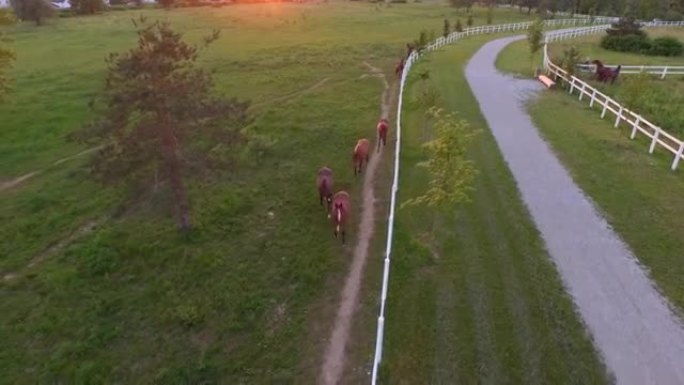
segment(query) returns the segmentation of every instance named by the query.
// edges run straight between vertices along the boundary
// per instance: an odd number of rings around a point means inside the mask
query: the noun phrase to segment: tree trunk
[[[162,139],[164,154],[166,161],[166,166],[168,170],[171,185],[174,195],[174,201],[176,208],[178,230],[185,231],[191,229],[191,218],[189,201],[182,177],[181,172],[180,162],[178,158],[177,147],[177,142],[168,124],[164,124],[161,129],[162,131]]]

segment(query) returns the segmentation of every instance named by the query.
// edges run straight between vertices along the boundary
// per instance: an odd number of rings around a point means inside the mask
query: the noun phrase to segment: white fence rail
[[[610,97],[602,93],[584,81],[569,74],[563,69],[551,61],[548,55],[548,42],[598,32],[601,27],[605,30],[608,26],[595,26],[586,28],[579,28],[575,30],[555,31],[546,33],[545,44],[543,50],[543,63],[548,75],[552,75],[556,80],[561,79],[571,86],[568,92],[572,94],[576,89],[579,93],[578,99],[581,100],[586,96],[589,101],[589,107],[596,105],[602,107],[601,118],[605,118],[608,111],[616,117],[614,127],[619,127],[621,123],[627,123],[632,129],[630,138],[634,139],[639,132],[651,139],[648,153],[653,153],[658,145],[675,155],[670,168],[675,171],[684,153],[684,142],[646,119],[637,113],[626,108]],[[684,26],[684,22],[651,22],[643,24],[648,27],[673,26]]]
[[[668,75],[684,75],[684,66],[659,66],[637,65],[622,65],[621,67],[620,74],[640,74],[644,73],[659,76],[662,80]],[[576,69],[582,72],[596,72],[596,66],[592,64],[577,64]],[[605,67],[613,69],[617,68],[617,65],[604,65]]]
[[[384,262],[382,287],[380,297],[380,309],[377,324],[377,329],[375,351],[372,373],[372,385],[377,384],[379,366],[382,360],[386,303],[388,288],[394,224],[396,200],[396,196],[398,189],[399,178],[401,139],[401,124],[403,97],[404,89],[408,75],[412,66],[421,55],[415,51],[410,54],[405,63],[401,78],[397,110],[396,125],[397,139],[395,147],[394,174],[391,190],[390,209],[388,220],[387,239]],[[521,22],[508,24],[483,26],[468,28],[461,32],[454,32],[445,37],[440,37],[426,47],[426,52],[441,48],[445,45],[454,43],[464,37],[475,35],[516,31],[527,29],[533,22]],[[581,19],[563,19],[545,20],[545,26],[574,26],[584,24],[614,22],[616,18],[599,17],[591,19],[587,18]]]

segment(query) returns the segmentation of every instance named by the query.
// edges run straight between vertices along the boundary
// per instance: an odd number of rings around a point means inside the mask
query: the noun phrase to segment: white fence
[[[634,139],[638,133],[644,134],[652,140],[648,151],[652,154],[658,145],[675,155],[671,167],[672,171],[676,169],[684,153],[684,142],[672,135],[635,112],[629,110],[608,96],[602,93],[577,77],[570,75],[560,67],[552,62],[548,55],[548,42],[598,32],[609,27],[605,25],[586,28],[579,28],[574,31],[570,30],[547,32],[543,52],[543,63],[548,75],[552,75],[556,80],[561,79],[570,85],[569,91],[572,95],[575,90],[579,90],[579,101],[586,96],[590,102],[590,107],[596,104],[602,107],[601,118],[605,117],[608,111],[616,117],[614,125],[617,129],[622,121],[632,127],[630,138]],[[648,27],[671,26],[684,26],[684,22],[651,22],[643,24]]]
[[[684,66],[659,66],[637,65],[622,65],[621,67],[620,74],[639,74],[644,73],[659,76],[662,80],[668,75],[684,75]],[[596,72],[596,66],[592,64],[579,64],[575,67],[580,71],[585,72]],[[617,65],[604,65],[605,67],[613,69],[617,68]]]
[[[412,66],[420,56],[415,50],[410,54],[405,63],[401,78],[397,110],[396,125],[397,139],[395,147],[394,174],[391,190],[390,209],[388,220],[387,240],[384,260],[383,277],[380,299],[380,309],[377,324],[376,345],[372,373],[372,385],[377,383],[378,370],[382,359],[386,302],[388,288],[394,224],[396,200],[396,195],[398,190],[401,141],[401,120],[404,89],[408,75]],[[426,51],[438,49],[445,45],[453,43],[464,37],[481,34],[508,32],[527,29],[533,22],[521,22],[508,24],[483,26],[468,28],[461,32],[454,32],[445,37],[440,37],[426,47]],[[601,17],[592,19],[558,19],[545,21],[545,26],[572,26],[580,24],[613,22],[618,19]]]

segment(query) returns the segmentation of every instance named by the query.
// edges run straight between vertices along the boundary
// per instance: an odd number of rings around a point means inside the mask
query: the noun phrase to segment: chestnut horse
[[[319,196],[320,205],[323,205],[323,199],[325,198],[327,205],[328,218],[330,218],[330,213],[333,194],[332,192],[333,184],[332,170],[327,167],[323,167],[318,170],[316,182]]]
[[[596,65],[596,76],[599,81],[604,83],[611,79],[611,84],[615,84],[614,83],[619,74],[621,69],[621,64],[615,70],[605,67],[600,60],[594,60],[590,63]]]
[[[377,128],[378,138],[377,150],[379,153],[381,145],[382,143],[383,147],[386,143],[387,132],[389,127],[389,123],[387,119],[386,118],[382,118],[379,122],[376,127]]]
[[[350,199],[349,194],[345,191],[339,191],[334,196],[332,200],[332,220],[334,227],[334,234],[336,238],[341,234],[342,244],[345,244],[346,228],[346,224],[349,218],[350,210]]]
[[[395,75],[400,77],[404,68],[404,59],[402,58],[397,64],[395,67]]]
[[[364,158],[367,164],[369,159],[369,153],[370,143],[367,139],[363,138],[358,141],[354,149],[353,155],[354,169],[354,175],[361,174]]]

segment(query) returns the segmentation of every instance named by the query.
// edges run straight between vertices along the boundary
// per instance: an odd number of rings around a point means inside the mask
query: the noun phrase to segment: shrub
[[[462,32],[463,30],[462,24],[460,19],[457,19],[457,20],[454,27],[454,31],[458,32]]]
[[[639,36],[646,37],[646,33],[641,30],[641,26],[635,18],[631,17],[624,17],[617,22],[612,24],[610,28],[605,32],[610,36],[624,36],[635,35]]]
[[[600,47],[610,50],[622,52],[645,53],[649,52],[651,48],[651,43],[645,35],[608,35],[603,37],[600,43]]]
[[[45,19],[54,16],[56,12],[52,5],[46,0],[11,0],[10,3],[16,16],[23,21],[32,21],[36,23],[36,25],[41,25]]]
[[[98,13],[104,10],[105,6],[102,0],[69,0],[71,7],[72,11],[78,14],[82,15],[93,14]]]
[[[649,54],[659,56],[680,56],[684,51],[684,45],[680,41],[675,38],[671,37],[661,37],[653,40],[651,45]]]

